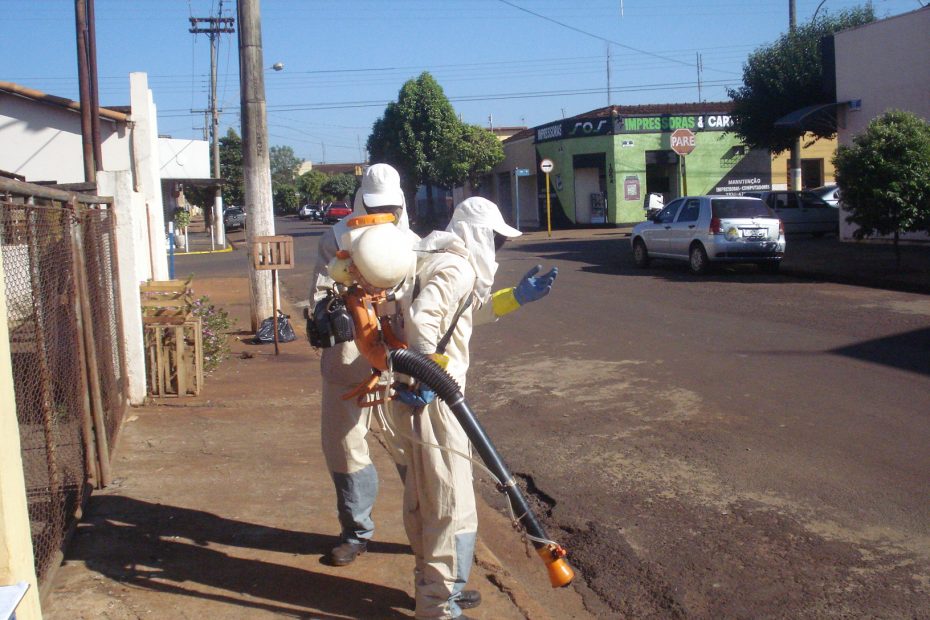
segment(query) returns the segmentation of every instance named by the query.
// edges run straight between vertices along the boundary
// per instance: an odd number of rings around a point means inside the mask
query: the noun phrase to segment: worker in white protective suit
[[[481,596],[475,591],[463,591],[472,564],[477,528],[477,518],[471,462],[460,454],[470,454],[469,440],[451,410],[426,387],[413,384],[397,390],[391,417],[406,467],[404,505],[404,523],[415,557],[416,618],[463,618],[462,609],[479,605]],[[469,342],[473,325],[493,320],[549,293],[558,270],[537,277],[537,265],[514,287],[491,293],[497,265],[495,237],[501,241],[522,234],[507,224],[494,203],[476,196],[457,205],[446,231],[434,231],[417,246],[418,259],[415,292],[407,315],[406,335],[409,348],[434,357],[464,389],[469,362]],[[449,340],[444,355],[437,354],[437,345],[443,340]],[[440,450],[427,444],[443,446]]]
[[[324,456],[336,490],[338,516],[341,528],[340,543],[331,550],[329,561],[338,567],[349,564],[365,551],[374,531],[372,512],[378,489],[378,476],[370,457],[366,438],[373,414],[372,407],[359,408],[354,397],[345,401],[342,397],[371,376],[371,366],[360,353],[354,342],[348,341],[322,350],[321,363],[322,389],[321,433]],[[360,188],[355,196],[353,213],[337,223],[321,237],[318,247],[318,256],[310,293],[311,307],[333,286],[327,267],[336,254],[344,240],[347,230],[346,221],[356,216],[378,213],[390,213],[396,215],[395,225],[407,233],[412,245],[420,240],[409,228],[405,201],[398,172],[388,164],[374,164],[364,172]],[[396,290],[399,301],[409,294],[411,277]]]

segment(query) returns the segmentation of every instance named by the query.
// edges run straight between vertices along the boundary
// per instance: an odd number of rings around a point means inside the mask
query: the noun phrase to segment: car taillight
[[[721,233],[721,222],[719,218],[713,217],[710,222],[709,232],[713,234]]]
[[[780,219],[779,222],[779,235],[782,236],[785,234],[785,231],[783,222]]]

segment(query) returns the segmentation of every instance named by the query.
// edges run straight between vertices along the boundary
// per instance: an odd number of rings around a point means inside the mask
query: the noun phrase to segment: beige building
[[[835,35],[836,102],[850,102],[837,107],[838,143],[844,146],[851,145],[854,137],[865,130],[871,120],[892,109],[908,111],[930,121],[930,6],[921,9],[840,32]],[[841,239],[852,240],[853,227],[841,217]],[[927,234],[908,233],[903,238],[918,240],[928,240]]]

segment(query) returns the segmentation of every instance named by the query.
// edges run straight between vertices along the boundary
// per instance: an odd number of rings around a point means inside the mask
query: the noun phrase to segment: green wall
[[[598,153],[605,153],[608,176],[606,192],[608,201],[607,222],[615,224],[643,221],[646,189],[645,151],[650,150],[670,150],[670,133],[651,133],[621,134],[543,142],[536,145],[539,158],[549,158],[554,162],[555,170],[550,176],[551,189],[558,197],[568,217],[574,221],[574,179],[572,165],[574,155]],[[686,157],[687,189],[690,195],[707,194],[715,185],[741,158],[738,138],[733,134],[722,131],[696,131],[695,136],[695,149]],[[633,174],[639,178],[641,197],[637,200],[625,200],[623,190],[624,178]],[[621,146],[625,141],[633,141],[632,146]],[[561,179],[561,189],[556,186],[559,175]]]

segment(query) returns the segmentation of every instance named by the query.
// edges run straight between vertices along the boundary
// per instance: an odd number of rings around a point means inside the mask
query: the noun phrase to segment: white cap
[[[466,222],[473,225],[486,227],[506,237],[517,237],[523,234],[506,223],[498,208],[493,202],[481,197],[471,197],[460,203],[456,207],[447,230],[452,230],[454,224],[458,222]]]
[[[370,207],[393,206],[404,206],[404,197],[401,187],[399,174],[393,167],[387,164],[379,163],[371,166],[364,172],[360,188],[365,206]]]

